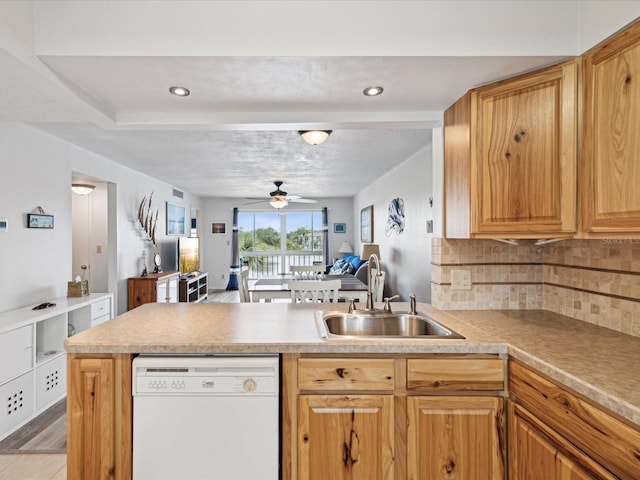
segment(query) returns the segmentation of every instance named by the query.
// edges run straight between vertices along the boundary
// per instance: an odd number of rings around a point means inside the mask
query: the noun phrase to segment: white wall
[[[433,234],[427,234],[426,221],[433,219],[433,210],[429,205],[429,199],[433,194],[431,137],[429,132],[428,145],[356,195],[354,202],[354,216],[358,219],[356,228],[359,228],[359,215],[361,209],[370,205],[374,205],[374,243],[379,244],[382,263],[387,272],[385,283],[389,285],[393,294],[399,294],[402,300],[407,301],[410,293],[415,293],[417,300],[423,302],[430,302],[431,260],[431,240]],[[400,236],[392,232],[389,237],[385,233],[389,202],[396,197],[403,198],[405,206],[405,230]],[[358,237],[356,252],[363,250]]]
[[[233,208],[237,207],[242,211],[259,211],[274,212],[273,208],[267,205],[260,204],[251,206],[243,205],[246,201],[238,198],[203,198],[203,229],[202,249],[206,255],[206,260],[201,262],[201,269],[209,273],[210,289],[223,289],[227,286],[231,253],[231,235],[233,215]],[[348,241],[357,250],[355,243],[357,239],[357,226],[354,226],[353,217],[353,200],[349,198],[318,198],[318,203],[313,205],[291,203],[286,207],[287,211],[328,208],[329,234],[329,254],[331,258],[342,256],[337,252],[344,240]],[[211,226],[213,222],[226,222],[226,234],[211,234]],[[346,234],[333,234],[333,223],[346,223]]]
[[[0,163],[2,170],[0,177],[0,217],[6,217],[9,223],[9,232],[0,233],[0,312],[66,295],[67,282],[73,278],[72,267],[72,211],[70,187],[74,171],[115,184],[117,192],[115,203],[116,215],[116,242],[108,241],[116,246],[117,304],[119,313],[126,311],[127,293],[126,278],[140,274],[139,259],[143,250],[150,252],[161,249],[160,245],[154,249],[143,238],[135,222],[138,204],[144,195],[154,192],[155,205],[159,207],[158,238],[160,244],[174,245],[177,237],[166,237],[164,207],[167,200],[186,205],[200,206],[200,199],[186,194],[184,200],[172,198],[172,187],[166,184],[19,123],[0,122]],[[55,216],[55,228],[51,230],[26,229],[26,215],[39,206]],[[109,238],[114,237],[114,232],[109,232]]]
[[[580,48],[579,53],[581,54],[588,50],[636,19],[640,16],[640,1],[636,0],[608,0],[606,1],[586,1],[580,2]]]

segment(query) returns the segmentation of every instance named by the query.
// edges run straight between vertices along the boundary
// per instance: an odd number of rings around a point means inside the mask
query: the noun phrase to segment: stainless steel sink
[[[322,337],[337,336],[366,337],[376,337],[446,339],[464,339],[465,337],[446,327],[428,316],[420,314],[376,312],[370,313],[350,313],[334,312],[323,315],[319,324]]]

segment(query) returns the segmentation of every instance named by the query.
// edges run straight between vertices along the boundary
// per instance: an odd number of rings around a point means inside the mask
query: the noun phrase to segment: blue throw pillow
[[[329,272],[330,275],[338,275],[342,274],[346,271],[350,264],[343,258],[344,259],[341,259],[337,260],[331,268]]]

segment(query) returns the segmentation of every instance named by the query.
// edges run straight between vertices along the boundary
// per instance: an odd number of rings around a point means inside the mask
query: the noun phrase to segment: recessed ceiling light
[[[169,88],[169,92],[174,95],[178,96],[182,96],[185,97],[190,95],[190,90],[184,87],[176,86],[174,86]]]
[[[383,91],[383,87],[379,86],[370,86],[372,87],[368,87],[363,90],[363,94],[366,96],[376,96],[380,95]]]

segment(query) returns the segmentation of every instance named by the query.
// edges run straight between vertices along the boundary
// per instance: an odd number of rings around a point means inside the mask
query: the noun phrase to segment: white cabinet
[[[91,327],[98,325],[105,322],[111,318],[111,299],[105,299],[98,302],[91,304]]]
[[[0,313],[0,400],[2,401],[0,415],[0,440],[46,409],[66,395],[66,355],[64,343],[67,336],[77,333],[109,320],[113,315],[113,294],[92,294],[84,297],[65,297],[51,300],[52,307],[36,310],[31,306],[7,312]]]
[[[60,355],[51,361],[42,365],[38,365],[36,369],[36,409],[40,410],[52,403],[66,394],[66,355]]]
[[[26,325],[6,332],[0,336],[0,385],[30,370],[33,366],[33,325]]]
[[[2,401],[2,407],[0,413],[0,439],[4,436],[2,432],[9,432],[32,417],[35,411],[34,401],[35,397],[34,392],[34,374],[32,369],[30,371],[0,386],[0,398]]]

